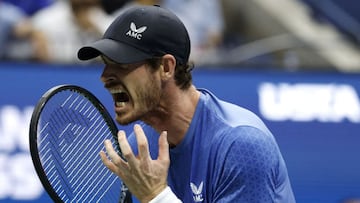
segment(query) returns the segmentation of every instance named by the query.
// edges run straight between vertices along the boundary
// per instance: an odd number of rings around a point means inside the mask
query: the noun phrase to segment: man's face
[[[125,125],[135,121],[143,119],[148,113],[155,109],[159,105],[161,94],[161,81],[157,71],[153,71],[149,65],[143,62],[132,64],[117,64],[104,60],[106,65],[102,74],[101,79],[105,86],[110,92],[114,100],[116,117],[116,121],[120,124]]]

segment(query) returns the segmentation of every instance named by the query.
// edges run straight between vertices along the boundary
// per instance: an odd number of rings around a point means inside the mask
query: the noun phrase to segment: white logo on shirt
[[[203,186],[203,180],[198,187],[193,183],[190,183],[190,186],[193,193],[193,198],[195,202],[202,202],[203,200],[202,194]]]
[[[145,26],[138,28],[136,26],[134,22],[131,22],[130,26],[130,30],[125,34],[136,39],[141,40],[142,36],[142,34],[140,33],[142,33],[148,28]]]

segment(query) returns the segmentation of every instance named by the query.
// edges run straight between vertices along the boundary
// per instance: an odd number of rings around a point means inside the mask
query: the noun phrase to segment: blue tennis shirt
[[[260,119],[253,113],[243,108],[221,100],[205,89],[197,89],[202,93],[188,131],[183,141],[170,151],[170,165],[168,177],[168,184],[179,199],[185,202],[223,202],[266,203],[270,202],[289,203],[295,202],[285,163],[273,135]],[[150,154],[154,160],[158,155],[158,142],[159,134],[150,126],[143,124],[144,130],[149,142]],[[132,133],[129,137],[129,141],[135,153],[137,154],[136,138]]]

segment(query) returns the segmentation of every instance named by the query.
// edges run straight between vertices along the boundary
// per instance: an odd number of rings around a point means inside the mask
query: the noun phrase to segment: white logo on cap
[[[131,22],[130,26],[130,30],[125,34],[131,37],[135,38],[139,40],[141,40],[142,36],[141,32],[142,33],[148,28],[145,26],[138,28],[136,27],[135,23]]]

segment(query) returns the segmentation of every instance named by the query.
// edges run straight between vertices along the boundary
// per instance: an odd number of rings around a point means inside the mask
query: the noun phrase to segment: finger
[[[101,152],[99,154],[101,159],[103,163],[108,169],[114,173],[116,172],[116,167],[106,155],[107,154],[103,151],[99,151]]]
[[[113,146],[110,140],[105,140],[104,143],[106,151],[110,159],[108,160],[110,161],[117,166],[122,166],[120,165],[124,166],[124,164],[126,164],[121,158],[118,154],[113,147]]]
[[[126,135],[124,131],[120,130],[118,133],[118,140],[119,144],[123,157],[125,157],[126,160],[130,166],[133,165],[135,165],[137,161],[135,155],[134,155],[132,150],[130,146],[126,137]]]
[[[147,159],[149,159],[150,155],[149,156],[149,151],[148,142],[145,134],[141,126],[137,124],[134,125],[134,130],[137,141],[139,154],[139,158],[142,160]]]
[[[159,160],[163,160],[168,161],[170,159],[169,152],[169,146],[167,138],[167,131],[163,131],[160,135],[159,140],[159,154],[158,158]]]
[[[99,154],[102,161],[105,166],[113,173],[117,175],[122,179],[124,178],[124,170],[126,170],[126,169],[120,166],[121,167],[116,166],[111,160],[107,158],[106,153],[104,151],[100,151],[100,153]]]

